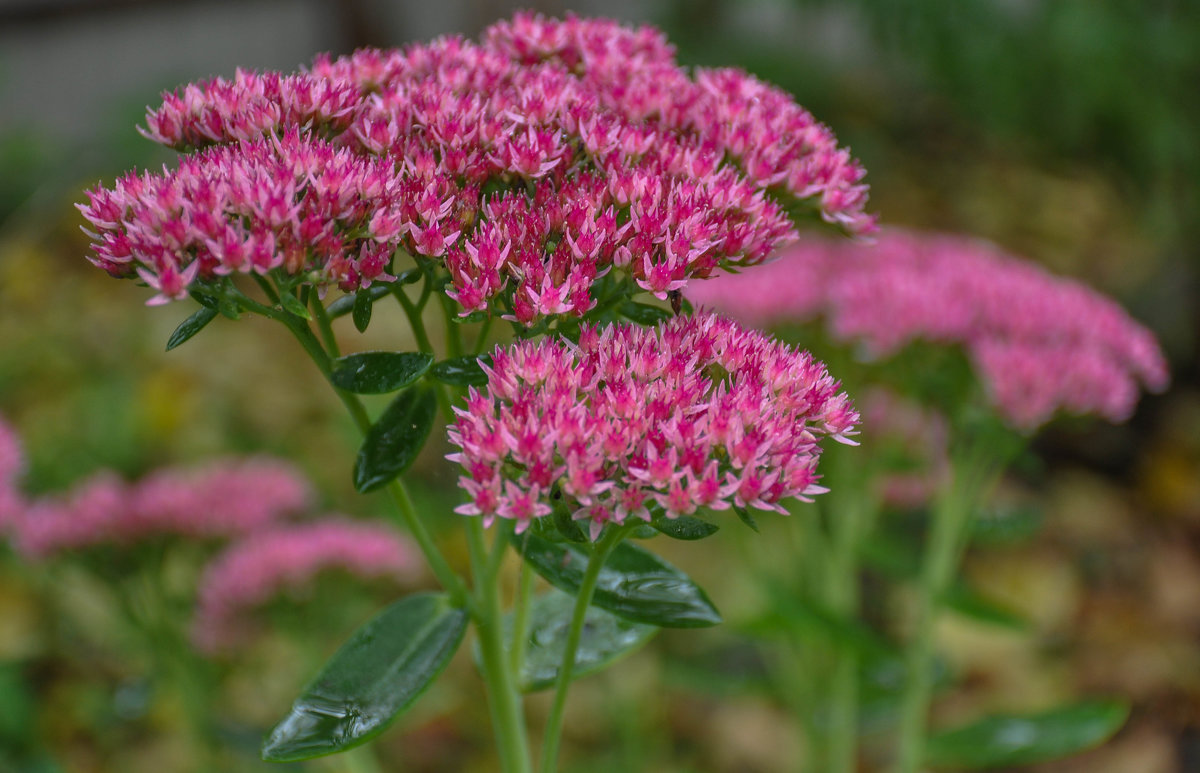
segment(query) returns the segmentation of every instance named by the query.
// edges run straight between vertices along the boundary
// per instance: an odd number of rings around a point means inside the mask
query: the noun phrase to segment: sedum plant
[[[386,490],[442,589],[398,600],[356,633],[309,684],[262,746],[266,760],[289,761],[343,751],[373,738],[425,692],[473,628],[501,767],[510,772],[532,769],[521,691],[553,686],[555,695],[541,753],[542,771],[556,769],[563,708],[573,675],[603,666],[662,627],[700,627],[722,620],[706,594],[682,572],[631,541],[659,534],[694,540],[717,530],[704,516],[716,511],[785,510],[780,502],[820,494],[818,463],[825,438],[848,441],[859,418],[837,381],[811,356],[714,314],[685,314],[680,292],[693,279],[761,263],[809,220],[855,236],[873,232],[861,167],[824,127],[783,92],[734,69],[684,71],[660,32],[606,21],[521,14],[488,28],[477,43],[453,36],[395,51],[363,50],[292,74],[247,72],[183,86],[148,111],[143,135],[181,151],[177,166],[95,187],[80,208],[93,230],[93,263],[114,276],[142,282],[152,293],[148,304],[198,303],[167,344],[178,347],[219,316],[259,315],[284,324],[328,381],[364,437],[351,472],[358,491]],[[441,415],[457,453],[469,578],[447,560],[409,497],[403,477]],[[363,332],[382,301],[401,305],[419,351],[342,353],[332,320],[348,314]],[[503,599],[497,575],[510,549],[522,556],[522,579],[513,599]],[[381,415],[369,416],[358,395],[396,394]],[[446,340],[435,345],[425,324],[430,313],[442,316]],[[533,572],[560,590],[534,598]],[[671,303],[672,310],[638,299],[643,293]]]
[[[746,323],[802,336],[818,325],[831,361],[842,361],[841,373],[862,395],[864,448],[854,464],[840,463],[830,468],[825,535],[808,523],[805,565],[817,568],[805,595],[858,638],[832,655],[829,675],[809,674],[813,704],[802,709],[812,729],[815,706],[827,707],[829,730],[814,740],[817,770],[856,770],[859,721],[867,689],[859,680],[865,655],[895,652],[904,667],[890,752],[895,773],[916,773],[927,764],[962,769],[1008,767],[1066,756],[1101,742],[1123,725],[1129,706],[1117,701],[1086,701],[1029,717],[1004,715],[930,735],[928,720],[937,680],[934,627],[948,607],[994,624],[1013,625],[1013,614],[969,593],[955,578],[974,531],[981,531],[990,492],[1036,431],[1058,414],[1097,415],[1115,423],[1130,418],[1142,389],[1161,392],[1169,382],[1166,361],[1153,335],[1112,300],[1075,281],[1056,276],[989,243],[960,236],[885,229],[871,246],[809,238],[785,251],[774,263],[757,271],[689,285],[688,296]],[[928,510],[926,535],[907,577],[915,591],[915,611],[897,648],[865,625],[859,574],[870,559],[901,552],[900,561],[888,560],[893,573],[914,548],[888,541],[883,511],[893,505]]]

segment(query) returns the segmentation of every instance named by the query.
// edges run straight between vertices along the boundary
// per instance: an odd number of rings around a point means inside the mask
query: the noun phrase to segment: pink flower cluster
[[[161,535],[176,535],[205,538],[237,536],[259,530],[287,515],[305,510],[312,496],[308,485],[291,466],[265,458],[219,462],[191,471],[166,470],[152,474],[135,483],[126,483],[110,472],[100,473],[80,483],[64,497],[39,499],[29,502],[8,526],[18,551],[35,558],[98,544],[126,544]]]
[[[675,317],[656,328],[615,325],[602,329],[585,327],[577,347],[561,340],[524,341],[495,351],[486,391],[472,390],[448,436],[461,451],[448,457],[465,468],[459,483],[471,499],[459,513],[513,519],[520,534],[534,518],[548,516],[555,498],[578,520],[588,521],[593,540],[606,523],[634,517],[649,520],[652,507],[673,518],[704,508],[723,511],[732,505],[785,512],[778,502],[787,497],[805,497],[825,490],[817,485],[818,437],[826,434],[846,443],[859,417],[837,383],[812,357],[718,316]]]
[[[95,188],[82,211],[95,228],[95,262],[116,276],[139,276],[158,291],[155,301],[180,298],[197,278],[278,268],[351,290],[388,278],[389,261],[396,249],[444,262],[453,283],[447,290],[467,314],[499,301],[512,318],[527,323],[547,314],[583,314],[594,305],[592,283],[615,266],[659,298],[720,267],[754,265],[796,234],[781,204],[805,201],[824,219],[855,235],[874,230],[874,218],[863,213],[867,192],[861,167],[822,125],[784,93],[740,71],[699,69],[691,76],[675,63],[671,46],[652,28],[629,29],[610,21],[522,14],[488,28],[478,44],[454,36],[399,51],[363,50],[339,59],[319,58],[307,74],[237,72],[236,78],[189,85],[148,113],[146,135],[183,150],[214,143],[223,147],[185,159],[178,172],[122,178],[113,189]]]
[[[24,509],[24,499],[18,487],[18,481],[24,467],[24,458],[19,437],[15,430],[0,416],[0,533],[6,531]]]
[[[888,356],[914,340],[963,344],[998,410],[1019,429],[1034,429],[1058,411],[1098,414],[1116,422],[1131,415],[1141,384],[1152,390],[1164,389],[1169,378],[1164,357],[1152,334],[1129,317],[1117,303],[1077,282],[1053,276],[1035,264],[1007,255],[991,244],[960,237],[889,230],[872,247],[810,240],[784,254],[777,262],[755,271],[688,286],[691,300],[724,311],[749,324],[763,326],[824,316],[834,339],[859,342],[872,356]]]
[[[372,223],[399,211],[398,200],[405,192],[392,165],[376,158],[365,158],[292,130],[282,136],[211,148],[181,160],[178,169],[159,174],[125,175],[112,189],[98,188],[89,193],[90,203],[79,208],[97,230],[94,263],[115,276],[136,275],[157,291],[150,305],[183,298],[197,277],[211,278],[241,272],[263,274],[280,267],[289,274],[315,272],[318,280],[351,289],[394,278],[385,272],[392,258],[392,247],[373,238]]]
[[[197,606],[192,629],[192,642],[202,652],[217,653],[230,648],[242,640],[251,610],[284,591],[302,588],[322,571],[340,569],[362,578],[382,578],[409,582],[418,572],[419,563],[409,545],[393,531],[385,527],[332,518],[305,524],[280,526],[245,537],[218,556],[207,566],[199,585]]]

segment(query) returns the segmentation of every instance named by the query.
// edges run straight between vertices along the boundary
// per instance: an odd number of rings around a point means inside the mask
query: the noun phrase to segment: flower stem
[[[834,503],[831,521],[832,535],[832,553],[826,565],[828,601],[833,612],[852,625],[858,619],[859,593],[857,552],[866,502],[863,489],[852,487],[835,489],[842,494]],[[858,710],[858,656],[851,647],[833,647],[834,665],[830,685],[830,727],[828,741],[828,772],[833,773],[853,773],[856,769]],[[839,478],[842,485],[852,482]]]
[[[503,639],[501,602],[496,573],[490,564],[480,519],[470,518],[467,523],[468,548],[475,578],[476,598],[472,617],[478,635],[483,675],[487,689],[487,697],[502,770],[506,773],[530,773],[532,769],[521,698],[507,657]]]
[[[609,528],[596,545],[589,559],[576,599],[567,639],[557,677],[554,699],[544,734],[540,773],[552,773],[556,768],[567,694],[587,611],[592,599],[600,572],[608,555],[628,533],[628,528]]]
[[[385,487],[404,526],[414,538],[438,580],[455,604],[465,604],[469,600],[465,584],[449,565],[418,514],[404,484],[397,478],[389,482]],[[303,319],[289,315],[282,320],[309,355],[327,380],[331,371],[331,360],[328,353]],[[335,386],[331,386],[350,414],[360,431],[365,435],[371,425],[369,417],[360,400],[352,393]],[[318,315],[318,319],[323,319],[328,324],[328,315]]]
[[[932,699],[934,671],[933,638],[941,608],[967,543],[970,515],[985,487],[990,468],[982,454],[967,454],[954,465],[954,478],[939,495],[935,504],[920,575],[916,628],[906,653],[907,682],[901,700],[896,773],[918,773],[924,756],[929,711]]]
[[[510,645],[510,666],[513,674],[519,674],[524,659],[528,629],[531,597],[536,578],[535,574],[526,561],[521,561],[517,591],[513,611],[514,620]]]

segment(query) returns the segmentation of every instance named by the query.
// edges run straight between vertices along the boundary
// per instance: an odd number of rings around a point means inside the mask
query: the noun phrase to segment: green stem
[[[340,357],[340,351],[332,327],[331,320],[324,305],[314,292],[311,305],[327,353],[333,358]]]
[[[532,594],[536,579],[536,575],[526,561],[521,561],[517,591],[513,611],[514,619],[510,647],[510,668],[514,674],[519,674],[525,655],[526,642],[528,635],[530,605]]]
[[[461,332],[462,323],[455,321],[455,313],[452,307],[454,301],[444,294],[439,294],[439,298],[443,311],[446,329],[447,351],[449,357],[458,357],[463,355],[463,346]]]
[[[828,770],[832,773],[853,773],[856,767],[857,731],[857,678],[858,658],[851,648],[835,647],[830,690],[830,724],[828,744]],[[852,624],[858,617],[859,592],[857,572],[858,568],[854,560],[857,541],[857,508],[852,506],[834,514],[833,554],[828,564],[829,570],[828,585],[832,612]]]
[[[851,625],[860,619],[859,609],[860,599],[858,549],[863,535],[878,508],[869,488],[870,481],[856,461],[849,460],[840,448],[830,454],[831,468],[829,478],[832,482],[829,507],[831,537],[829,559],[826,565],[825,582],[830,610]],[[834,665],[830,682],[830,728],[828,740],[827,770],[833,773],[853,773],[857,768],[858,716],[858,655],[852,648],[834,647],[832,651]]]
[[[556,681],[555,695],[545,731],[540,769],[540,773],[553,773],[557,766],[557,760],[567,694],[587,611],[592,599],[600,572],[608,555],[626,535],[630,529],[626,528],[610,528],[596,545],[588,561],[575,603],[565,648]]]
[[[478,356],[486,344],[488,335],[493,321],[493,314],[490,312],[483,322],[473,346],[472,353]]]
[[[393,286],[393,292],[405,313],[421,351],[434,352],[419,308],[413,304],[400,286]]]
[[[465,584],[449,565],[418,514],[403,483],[397,478],[387,484],[386,489],[404,526],[414,538],[438,580],[450,595],[454,603],[463,604],[469,600]],[[331,359],[310,328],[304,321],[293,315],[287,315],[283,321],[312,359],[327,380],[331,371]],[[354,394],[330,384],[350,414],[361,433],[365,435],[370,428],[371,422],[363,405]]]
[[[399,286],[393,287],[393,293],[402,307],[408,319],[419,347],[424,352],[434,353],[422,316],[421,308],[428,295],[429,281],[427,277],[419,306],[415,306]],[[453,422],[455,417],[451,409],[450,399],[440,384],[435,392],[439,407],[447,422]]]
[[[980,456],[966,455],[961,464],[954,465],[954,478],[938,497],[933,510],[930,532],[925,549],[920,578],[916,627],[906,653],[907,681],[901,702],[896,769],[897,773],[917,773],[923,760],[928,717],[933,691],[934,663],[933,639],[942,604],[952,581],[966,545],[971,511],[978,502],[986,476],[980,473],[987,468]]]
[[[483,674],[487,689],[487,698],[502,769],[506,773],[530,773],[532,769],[521,699],[506,653],[503,638],[501,600],[496,575],[490,568],[481,519],[471,517],[467,522],[468,548],[475,578],[476,599],[472,616],[478,635]]]

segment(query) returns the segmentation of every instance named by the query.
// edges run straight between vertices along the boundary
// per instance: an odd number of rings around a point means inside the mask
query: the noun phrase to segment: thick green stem
[[[545,730],[541,760],[540,773],[552,773],[556,768],[567,694],[587,611],[592,599],[600,572],[608,555],[627,534],[628,528],[610,528],[595,546],[586,568],[576,599],[565,648],[557,677],[554,699]]]
[[[467,521],[468,546],[475,579],[476,598],[472,617],[478,635],[483,674],[487,689],[487,697],[502,770],[506,773],[530,773],[532,769],[521,699],[507,656],[503,638],[501,601],[496,574],[491,568],[480,519],[472,518]]]
[[[326,350],[330,357],[335,358],[340,357],[340,351],[332,327],[331,319],[323,304],[314,292],[312,299],[312,305],[314,317],[316,321]]]
[[[521,666],[524,661],[529,622],[530,604],[536,577],[534,572],[526,561],[521,561],[517,591],[513,611],[513,625],[510,644],[510,666],[513,674],[519,674]]]
[[[826,583],[830,610],[852,625],[859,618],[859,588],[857,552],[865,500],[862,490],[840,491],[842,496],[834,500],[831,516],[832,540],[832,553],[828,562]],[[856,767],[858,711],[858,656],[851,647],[834,647],[834,665],[830,685],[830,724],[828,740],[828,772],[833,773],[853,773]],[[852,481],[839,480],[844,486]]]
[[[405,313],[421,351],[434,352],[425,327],[421,311],[407,296],[401,287],[395,286],[392,291]]]
[[[487,340],[493,320],[493,315],[489,314],[483,322],[473,345],[472,354],[479,355],[486,344]]]
[[[416,511],[406,488],[399,479],[394,479],[385,487],[404,526],[414,538],[438,580],[451,596],[455,603],[467,603],[468,596],[465,584],[449,565]],[[297,317],[288,315],[283,321],[328,380],[331,370],[331,359],[308,325]],[[372,425],[362,402],[352,393],[333,386],[334,391],[347,409],[360,431],[365,435]]]
[[[966,545],[971,512],[978,502],[986,476],[980,473],[987,468],[978,457],[969,457],[956,464],[954,479],[939,496],[935,504],[930,531],[925,548],[918,591],[916,625],[906,653],[907,681],[902,697],[895,770],[899,773],[917,773],[922,763],[934,677],[934,634],[940,611]]]

